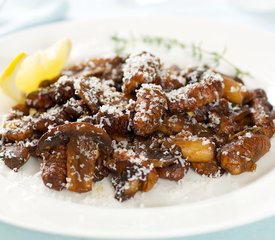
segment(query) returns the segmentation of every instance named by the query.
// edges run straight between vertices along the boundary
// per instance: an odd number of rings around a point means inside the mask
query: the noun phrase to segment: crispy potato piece
[[[196,137],[191,136],[187,137],[177,137],[172,141],[181,148],[182,154],[189,162],[209,162],[214,160],[215,154],[215,145],[210,141],[206,138],[202,137]]]
[[[264,134],[262,129],[258,128],[248,131],[246,130],[240,133],[236,134],[236,135],[231,142],[225,145],[218,151],[217,158],[220,163],[222,168],[227,171],[234,175],[240,174],[244,172],[250,172],[256,170],[256,161],[269,151],[271,145],[268,137]]]
[[[239,82],[235,80],[231,77],[224,75],[223,74],[224,84],[224,94],[223,96],[231,102],[233,103],[242,105],[248,95],[248,94],[247,90],[245,86]]]
[[[184,86],[186,83],[186,79],[184,76],[184,71],[177,66],[175,64],[167,69],[162,69],[160,70],[158,75],[160,75],[155,79],[154,83],[160,85],[166,91],[170,91],[174,89],[177,89]]]

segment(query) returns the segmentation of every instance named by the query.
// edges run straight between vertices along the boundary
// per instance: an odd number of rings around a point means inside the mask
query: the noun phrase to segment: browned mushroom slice
[[[198,174],[207,176],[212,177],[219,177],[223,175],[224,171],[216,161],[211,161],[209,162],[193,162],[192,161],[191,166]]]
[[[254,171],[256,168],[256,161],[269,151],[271,145],[268,137],[264,134],[262,129],[257,128],[250,130],[246,130],[236,135],[231,142],[223,146],[218,152],[217,158],[220,163],[222,168],[232,174],[235,175],[248,171]]]
[[[167,99],[163,92],[161,87],[154,84],[143,84],[141,88],[137,92],[137,99],[135,109],[135,115],[133,121],[133,128],[136,135],[143,136],[147,136],[157,131],[162,121],[163,116],[168,108]]]
[[[69,142],[67,145],[67,172],[68,190],[76,192],[86,192],[92,189],[93,180],[93,176],[95,169],[95,165],[100,153],[98,148],[97,143],[95,143],[93,138],[87,137],[84,134],[83,136],[71,137]]]
[[[257,126],[262,127],[266,135],[270,138],[273,136],[275,130],[273,120],[271,114],[272,109],[272,105],[268,102],[265,92],[261,89],[257,89],[252,93],[254,96],[250,102],[251,109],[252,115],[252,119],[253,123]]]
[[[194,84],[189,84],[185,86],[175,90],[170,91],[167,95],[170,102],[169,105],[169,109],[174,113],[192,111],[199,107],[203,106],[207,104],[215,101],[221,98],[223,93],[223,81],[221,76],[210,71],[206,71],[202,76],[200,82],[192,83]]]
[[[0,158],[2,158],[5,163],[9,168],[14,170],[15,171],[16,171],[25,164],[28,160],[30,156],[28,149],[25,147],[16,143],[12,143],[14,144],[6,144],[2,146],[0,153]]]
[[[46,186],[55,186],[54,176],[58,176],[59,166],[56,168],[56,164],[54,160],[51,159],[51,151],[56,151],[56,147],[60,145],[65,147],[66,154],[62,153],[63,157],[61,162],[63,163],[62,169],[63,173],[66,172],[66,180],[68,189],[77,192],[86,192],[92,190],[93,176],[97,160],[101,154],[108,156],[112,153],[111,140],[105,131],[88,123],[69,123],[54,128],[43,135],[39,141],[38,146],[38,153],[43,157],[42,172],[45,167],[44,172],[49,172],[48,169],[51,169],[51,178],[54,182],[45,182],[50,178],[44,175],[43,179]],[[56,184],[62,188],[64,182]],[[64,173],[63,176],[63,182],[64,180]]]
[[[128,58],[123,66],[123,83],[122,90],[125,94],[129,94],[133,92],[143,83],[153,83],[155,80],[157,76],[158,70],[159,70],[161,66],[159,58],[158,58],[151,54],[147,52],[143,52],[141,53],[136,55],[132,55]]]

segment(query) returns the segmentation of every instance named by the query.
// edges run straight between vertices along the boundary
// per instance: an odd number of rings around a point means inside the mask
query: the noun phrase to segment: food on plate
[[[274,133],[274,111],[263,89],[249,90],[240,79],[222,74],[207,66],[184,69],[177,66],[166,67],[157,56],[147,52],[143,52],[125,57],[101,58],[91,59],[85,62],[65,68],[58,77],[54,75],[42,75],[45,81],[41,82],[41,78],[34,78],[38,87],[25,89],[25,101],[13,106],[4,122],[1,135],[0,156],[8,167],[17,171],[26,163],[31,156],[41,160],[41,177],[46,187],[59,191],[65,189],[79,193],[92,191],[94,183],[108,177],[113,185],[115,198],[121,202],[133,197],[138,191],[149,192],[161,178],[178,182],[191,170],[203,176],[218,177],[226,173],[235,175],[256,170],[256,162],[271,149],[270,140]],[[27,75],[31,75],[32,67],[28,71]]]

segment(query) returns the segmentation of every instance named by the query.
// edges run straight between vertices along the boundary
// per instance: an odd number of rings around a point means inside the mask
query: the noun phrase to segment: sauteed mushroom
[[[69,190],[77,192],[86,192],[92,190],[93,176],[96,163],[100,155],[109,155],[112,151],[110,138],[105,131],[88,123],[69,123],[54,128],[52,129],[42,136],[38,144],[38,151],[43,160],[42,167],[42,177],[45,184],[46,185],[57,190],[62,189],[66,183]],[[56,178],[59,174],[59,170],[62,174],[58,178],[58,182]],[[60,152],[60,148],[63,150]]]

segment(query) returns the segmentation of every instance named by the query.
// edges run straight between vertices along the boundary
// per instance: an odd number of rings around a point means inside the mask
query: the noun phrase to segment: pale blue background
[[[7,0],[0,11],[0,35],[5,35],[11,32],[36,25],[51,22],[72,19],[93,19],[105,17],[136,16],[161,15],[188,16],[199,16],[242,25],[253,26],[275,32],[275,0],[206,0],[149,0],[149,2],[156,1],[159,3],[148,3],[144,4],[145,0],[45,0]],[[254,240],[275,240],[275,216],[255,223],[219,232],[184,238],[176,238],[187,240],[234,240],[241,240],[245,239]],[[0,223],[0,240],[75,240],[81,238],[72,238],[45,234],[26,230],[2,223]],[[251,209],[251,211],[257,211],[257,209]]]

